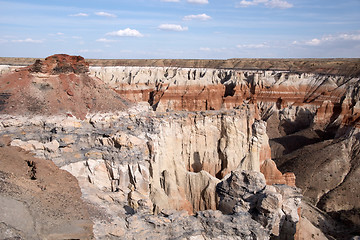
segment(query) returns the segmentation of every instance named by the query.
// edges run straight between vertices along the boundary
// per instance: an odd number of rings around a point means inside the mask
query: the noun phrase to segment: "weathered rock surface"
[[[12,138],[11,145],[21,147],[26,150],[34,152],[37,156],[51,160],[63,169],[68,171],[78,179],[85,200],[94,206],[102,206],[93,219],[95,236],[102,237],[121,234],[131,228],[124,219],[130,214],[140,214],[141,229],[149,224],[147,214],[178,210],[185,210],[187,214],[211,209],[216,211],[219,199],[216,193],[216,187],[223,175],[235,168],[259,171],[263,149],[269,150],[264,126],[260,120],[251,124],[246,116],[252,114],[252,110],[245,108],[230,112],[198,113],[170,113],[166,114],[147,111],[143,108],[133,108],[128,113],[108,114],[100,114],[92,116],[83,121],[71,117],[23,118],[2,115],[1,133]],[[219,236],[230,236],[233,232],[229,226],[229,230],[219,230]],[[256,229],[258,224],[249,219],[249,229]],[[216,220],[229,221],[233,218],[224,216]],[[199,234],[205,230],[200,227]],[[115,227],[109,223],[117,223]],[[19,130],[25,134],[19,135]],[[264,230],[268,237],[270,233]],[[246,230],[242,234],[250,233]]]
[[[0,148],[0,223],[0,239],[93,239],[93,223],[89,218],[89,213],[85,204],[81,199],[81,192],[76,179],[69,173],[58,168],[50,161],[35,158],[30,154],[23,151],[19,148],[4,146]]]
[[[315,120],[320,123],[329,122],[326,116],[338,115],[337,109],[340,104],[343,110],[340,115],[341,121],[346,115],[347,109],[351,108],[350,103],[341,99],[351,84],[357,82],[359,78],[349,78],[342,76],[334,76],[305,73],[301,74],[282,71],[264,71],[209,69],[175,68],[165,67],[160,68],[150,67],[92,67],[90,70],[92,75],[98,77],[131,101],[147,101],[156,111],[175,110],[207,110],[237,107],[247,101],[257,103],[261,117],[266,119],[277,109],[286,109],[282,114],[285,118],[284,131],[287,133],[309,125],[316,114],[318,108],[319,110]]]
[[[284,185],[277,185],[271,186],[267,185],[264,177],[260,172],[254,171],[238,171],[233,171],[227,178],[217,185],[217,192],[220,197],[219,210],[226,214],[250,214],[254,220],[258,222],[269,232],[275,236],[280,236],[280,239],[286,239],[293,238],[296,232],[296,225],[299,221],[298,208],[300,207],[301,199],[300,189]]]
[[[47,57],[44,61],[36,60],[34,64],[28,67],[30,72],[34,72],[39,73],[39,72],[47,74],[49,73],[53,74],[68,73],[73,73],[78,74],[85,73],[89,71],[89,65],[82,56],[71,56],[64,54],[58,54]]]
[[[23,115],[37,115],[35,114],[48,115],[60,114],[67,115],[73,115],[79,118],[83,118],[89,113],[118,111],[126,108],[126,102],[117,94],[113,90],[108,88],[100,81],[91,77],[87,74],[88,70],[88,65],[82,57],[63,55],[54,55],[47,58],[43,61],[38,61],[33,65],[25,68],[21,68],[15,72],[11,72],[0,76],[0,110],[2,114]]]

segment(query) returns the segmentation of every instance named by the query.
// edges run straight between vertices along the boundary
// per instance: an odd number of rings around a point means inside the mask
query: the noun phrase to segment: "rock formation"
[[[89,211],[81,198],[81,191],[77,184],[77,179],[67,172],[59,169],[55,166],[53,162],[35,158],[30,154],[23,151],[19,148],[6,146],[2,140],[2,147],[0,147],[0,156],[1,162],[0,167],[1,185],[0,204],[0,239],[93,239],[93,224],[89,217]]]
[[[117,94],[111,89],[106,88],[102,82],[96,79],[90,77],[85,73],[89,71],[88,65],[83,58],[78,56],[59,55],[55,55],[47,58],[43,61],[38,60],[31,66],[17,70],[16,72],[3,75],[0,78],[0,93],[2,97],[0,100],[0,106],[2,113],[17,115],[43,115],[66,114],[74,115],[79,118],[84,118],[88,112],[105,112],[121,110],[125,109],[126,102]]]
[[[0,76],[0,134],[10,139],[9,145],[32,152],[36,157],[50,160],[76,177],[89,211],[95,238],[141,239],[145,238],[198,239],[309,239],[305,236],[332,237],[347,237],[356,235],[359,228],[358,208],[359,192],[355,183],[358,176],[358,77],[354,75],[356,64],[350,75],[335,75],[277,70],[252,70],[209,68],[155,67],[89,67],[83,58],[56,54],[32,65]],[[344,220],[349,224],[347,229],[334,228]],[[327,228],[318,219],[325,219]]]

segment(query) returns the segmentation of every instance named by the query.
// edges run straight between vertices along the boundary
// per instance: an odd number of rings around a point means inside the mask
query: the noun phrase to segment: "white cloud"
[[[253,1],[242,0],[235,6],[238,7],[246,7],[259,5],[263,4],[265,6],[269,8],[276,8],[285,9],[293,7],[293,4],[283,0],[251,0]]]
[[[203,51],[211,51],[211,49],[207,47],[202,47],[198,50]]]
[[[24,39],[12,40],[12,42],[21,43],[43,43],[43,40],[35,40],[31,38],[28,38]]]
[[[255,0],[251,1],[243,0],[237,4],[237,7],[247,7],[257,5],[263,3],[265,3],[269,0]]]
[[[341,34],[337,37],[344,40],[347,40],[360,41],[360,33],[356,34]]]
[[[49,34],[49,36],[62,36],[65,34],[61,32],[56,33],[55,34],[53,33]]]
[[[76,13],[78,14],[73,14],[69,16],[80,17],[87,17],[90,15],[86,13]]]
[[[321,42],[322,41],[316,38],[315,38],[311,40],[304,43],[307,45],[315,46],[320,44]]]
[[[292,8],[293,6],[293,4],[286,2],[288,1],[278,0],[272,0],[267,2],[264,4],[268,7],[273,8],[278,8],[283,9]]]
[[[99,53],[104,51],[100,49],[99,49],[82,49],[77,52],[82,53]]]
[[[346,45],[346,42],[353,41],[360,41],[360,32],[357,33],[352,33],[350,34],[346,33],[335,35],[330,35],[324,36],[320,38],[315,38],[310,40],[304,41],[294,41],[293,44],[296,45],[318,46],[332,43],[334,43]]]
[[[125,37],[143,37],[143,34],[142,34],[138,31],[134,29],[126,28],[127,29],[111,32],[107,33],[106,35],[110,36]]]
[[[115,18],[118,17],[114,14],[113,14],[106,12],[95,12],[95,15],[100,16],[107,17],[111,17]]]
[[[183,20],[187,21],[190,20],[200,20],[204,21],[209,20],[212,18],[206,14],[199,14],[197,15],[188,15],[183,18]]]
[[[253,49],[265,48],[269,46],[263,43],[261,44],[247,44],[237,45],[238,48],[242,48]]]
[[[187,31],[188,29],[188,27],[184,27],[180,25],[172,24],[162,24],[158,26],[158,29],[166,31],[178,31],[176,32]]]
[[[106,43],[115,42],[115,40],[103,38],[98,39],[95,41],[99,42],[102,42]]]
[[[188,3],[201,4],[208,4],[209,3],[208,0],[187,0]]]

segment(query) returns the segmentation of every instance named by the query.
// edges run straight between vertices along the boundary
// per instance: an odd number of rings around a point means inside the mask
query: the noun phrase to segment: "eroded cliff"
[[[63,79],[71,79],[66,88],[74,94],[66,93],[66,98],[59,101],[67,111],[58,111],[59,107],[50,101],[44,102],[44,108],[57,110],[51,112],[40,109],[37,116],[21,114],[13,93],[2,100],[1,134],[12,139],[10,144],[32,152],[38,157],[52,160],[57,166],[68,171],[78,179],[83,198],[98,210],[92,217],[95,238],[118,237],[130,239],[143,236],[158,238],[167,233],[169,238],[187,238],[192,237],[216,239],[223,237],[234,239],[249,237],[263,240],[271,237],[304,239],[312,234],[318,238],[325,238],[321,230],[329,236],[356,234],[358,223],[357,202],[345,204],[347,198],[359,199],[357,187],[352,184],[358,176],[357,154],[358,77],[282,71],[160,67],[90,67],[90,77],[86,73],[87,65],[79,58],[71,58],[68,65],[62,56],[58,64],[50,64],[53,57],[12,75],[4,74],[0,80],[12,84],[10,90],[18,89],[14,81],[24,78],[35,86],[41,73],[43,84],[48,83],[55,89],[63,86]],[[316,221],[322,214],[312,215],[306,206],[300,207],[301,196],[295,184],[303,189],[307,201],[330,213],[335,220],[344,219],[351,222],[352,229],[329,230]],[[78,101],[75,97],[85,95],[89,99],[97,93],[93,108],[81,96]],[[327,144],[329,157],[322,159],[321,144]],[[308,153],[315,155],[305,161],[303,152],[311,146],[315,148]],[[92,84],[84,89],[75,84],[83,79]],[[38,88],[39,96],[51,96],[48,89]],[[348,192],[346,198],[338,197],[337,191]],[[77,108],[69,108],[68,101],[76,103]],[[111,100],[114,93],[115,89],[117,102]],[[237,222],[247,223],[238,227]],[[19,106],[28,106],[26,101]]]

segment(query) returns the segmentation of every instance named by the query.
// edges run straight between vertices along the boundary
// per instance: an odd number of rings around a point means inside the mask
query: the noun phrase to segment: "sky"
[[[80,55],[86,58],[115,59],[178,59],[278,58],[360,58],[360,0],[158,0],[18,0],[0,0],[0,57],[46,57],[53,54],[62,53],[73,55]]]

